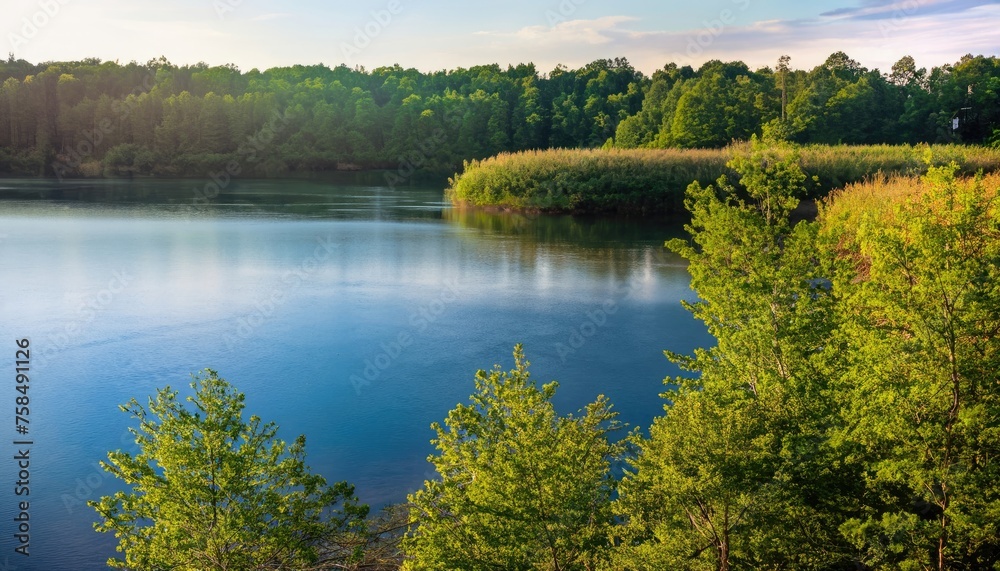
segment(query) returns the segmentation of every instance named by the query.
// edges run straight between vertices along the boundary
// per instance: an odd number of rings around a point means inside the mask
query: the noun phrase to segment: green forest
[[[905,56],[888,70],[868,70],[840,51],[812,70],[796,70],[784,56],[771,68],[752,70],[742,62],[709,61],[697,69],[670,63],[648,78],[623,59],[597,60],[581,68],[540,71],[532,63],[507,67],[487,65],[429,73],[397,66],[369,69],[316,65],[242,71],[233,66],[175,65],[164,59],[128,64],[90,60],[33,64],[13,57],[0,63],[0,173],[23,175],[90,176],[141,175],[206,177],[223,170],[244,176],[278,176],[284,173],[333,170],[388,169],[387,181],[393,185],[408,181],[415,171],[447,175],[458,171],[465,160],[482,159],[499,153],[552,148],[640,147],[663,148],[718,148],[756,134],[803,144],[1000,143],[1000,59],[970,55],[927,71]]]
[[[627,431],[603,395],[572,415],[555,411],[556,382],[539,384],[530,376],[529,348],[514,347],[514,368],[495,367],[475,373],[469,399],[432,425],[435,473],[404,503],[372,516],[346,481],[331,485],[307,470],[304,436],[289,444],[276,439],[277,427],[243,415],[243,396],[211,370],[195,379],[189,406],[167,387],[143,404],[134,400],[121,407],[133,417],[138,454],[112,451],[103,467],[131,488],[90,503],[100,516],[97,529],[117,536],[121,556],[108,563],[126,569],[330,569],[639,571],[644,570],[1000,570],[1000,174],[959,176],[957,163],[938,166],[930,155],[923,177],[894,176],[850,185],[821,201],[817,219],[792,221],[808,180],[794,146],[754,138],[727,165],[735,177],[688,185],[689,236],[665,243],[688,262],[693,292],[687,307],[717,341],[690,354],[664,352],[684,373],[664,380],[663,412],[652,424]]]

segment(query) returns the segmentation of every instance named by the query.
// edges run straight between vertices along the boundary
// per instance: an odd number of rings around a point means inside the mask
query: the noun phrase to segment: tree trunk
[[[719,571],[729,571],[730,569],[729,555],[730,549],[730,527],[729,508],[727,505],[724,515],[724,523],[722,531],[722,536],[719,540],[719,547],[718,551],[719,559]]]
[[[728,534],[720,543],[718,547],[719,563],[719,571],[730,571],[729,554],[729,547]]]

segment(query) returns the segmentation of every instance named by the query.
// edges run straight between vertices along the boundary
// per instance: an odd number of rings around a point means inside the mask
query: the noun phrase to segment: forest
[[[124,64],[94,60],[34,64],[11,57],[0,63],[0,173],[18,175],[95,176],[140,175],[205,177],[222,169],[257,177],[330,170],[387,169],[386,179],[392,186],[411,180],[415,173],[453,174],[468,160],[482,159],[499,153],[552,148],[718,148],[756,134],[803,144],[1000,143],[1000,59],[973,55],[927,70],[905,56],[886,71],[867,69],[840,51],[812,70],[795,70],[784,56],[772,67],[751,70],[742,62],[709,61],[696,69],[669,63],[648,78],[622,58],[598,60],[576,70],[560,66],[544,73],[530,63],[505,68],[493,64],[431,73],[394,66],[371,69],[314,65],[243,71],[234,66],[176,65],[164,59]]]

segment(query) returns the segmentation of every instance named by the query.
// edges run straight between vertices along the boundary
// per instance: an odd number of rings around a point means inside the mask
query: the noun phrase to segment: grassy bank
[[[712,150],[642,149],[582,150],[551,150],[501,154],[481,161],[466,162],[463,171],[450,180],[449,196],[456,205],[553,212],[625,212],[655,214],[683,212],[684,190],[695,179],[706,185],[724,174],[733,178],[726,164],[744,145],[735,145],[724,149]],[[810,179],[810,191],[813,197],[823,196],[831,190],[864,180],[875,174],[913,176],[927,172],[925,157],[930,153],[934,165],[956,162],[961,165],[963,174],[1000,171],[1000,151],[986,148],[954,145],[936,146],[832,146],[814,145],[800,148],[800,164]]]

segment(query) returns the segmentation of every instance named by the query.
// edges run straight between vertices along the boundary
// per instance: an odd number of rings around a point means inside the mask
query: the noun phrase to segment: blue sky
[[[1000,0],[819,0],[815,1],[753,0],[644,1],[636,0],[516,0],[477,2],[414,0],[159,0],[5,0],[0,16],[0,35],[15,56],[32,61],[71,60],[94,56],[104,60],[145,61],[164,55],[174,63],[234,63],[244,70],[294,64],[400,65],[429,71],[490,63],[513,64],[532,61],[545,73],[561,63],[574,68],[598,58],[626,57],[647,75],[670,61],[697,66],[710,59],[741,60],[753,67],[772,65],[782,53],[791,55],[794,68],[811,69],[836,50],[844,51],[867,67],[887,70],[897,59],[909,54],[925,67],[955,62],[965,53],[1000,55]]]

